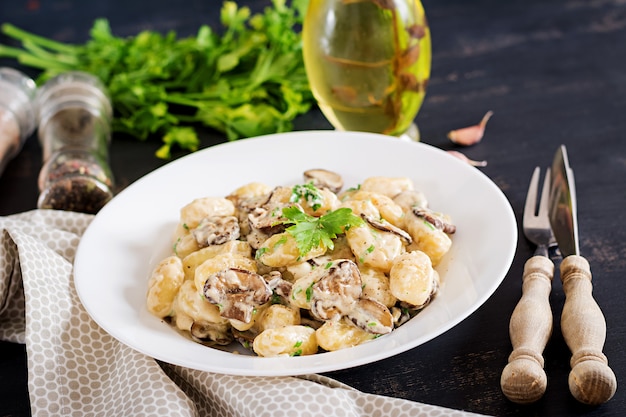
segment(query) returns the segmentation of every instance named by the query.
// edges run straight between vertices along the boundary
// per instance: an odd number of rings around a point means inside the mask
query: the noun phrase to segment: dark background
[[[626,3],[618,0],[565,1],[423,0],[432,31],[433,51],[432,75],[425,102],[417,118],[424,142],[445,149],[458,149],[445,137],[449,130],[477,123],[487,110],[495,111],[481,143],[461,150],[474,160],[488,160],[488,166],[480,169],[502,189],[520,219],[530,174],[535,166],[548,166],[557,147],[565,143],[576,175],[581,252],[590,262],[594,276],[594,295],[607,317],[607,337],[604,351],[618,378],[618,390],[614,398],[600,407],[585,407],[574,400],[567,388],[570,355],[560,333],[559,320],[564,297],[560,282],[555,278],[551,298],[556,326],[545,351],[548,388],[544,398],[531,406],[519,406],[508,401],[500,391],[499,378],[511,349],[508,334],[508,321],[521,293],[522,266],[535,248],[520,233],[518,249],[509,273],[495,294],[469,318],[436,339],[397,356],[358,368],[329,373],[332,377],[363,391],[492,415],[505,416],[587,416],[602,417],[626,415],[625,393],[620,384],[626,372],[624,312],[626,285],[626,235],[624,207],[626,202]],[[63,42],[83,43],[95,18],[108,17],[115,36],[131,36],[144,29],[163,31],[174,30],[181,36],[193,34],[202,23],[218,28],[220,3],[215,1],[115,0],[92,2],[73,0],[1,0],[0,20]],[[31,138],[0,179],[0,216],[35,208],[37,195],[36,176],[41,164],[41,151],[36,138]],[[0,342],[0,416],[23,416],[29,414],[24,346]],[[111,146],[111,165],[121,188],[165,163],[152,157],[160,141],[143,142],[116,135]],[[317,108],[295,121],[295,130],[331,129]],[[222,134],[207,130],[202,133],[203,147],[226,141]],[[269,1],[250,0],[237,2],[259,12]],[[0,65],[16,66],[14,62],[0,60]]]

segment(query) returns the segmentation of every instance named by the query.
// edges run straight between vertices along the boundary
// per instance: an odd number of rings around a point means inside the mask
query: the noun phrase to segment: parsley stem
[[[22,54],[17,57],[18,61],[23,65],[36,68],[43,69],[49,71],[61,72],[70,70],[72,67],[64,64],[47,59],[32,55],[22,53]]]
[[[9,23],[4,23],[1,27],[2,32],[9,36],[19,40],[25,41],[27,40],[46,48],[56,51],[72,54],[76,54],[81,50],[80,46],[62,43],[30,33],[15,26]]]
[[[66,64],[73,67],[79,64],[78,60],[76,55],[53,53],[50,52],[39,45],[29,40],[25,40],[23,43],[24,48],[28,51],[34,56],[38,57],[42,59],[50,60],[52,62],[60,64]]]
[[[24,54],[24,51],[20,49],[12,47],[1,45],[0,46],[0,57],[12,58],[16,58],[16,60],[19,56]]]

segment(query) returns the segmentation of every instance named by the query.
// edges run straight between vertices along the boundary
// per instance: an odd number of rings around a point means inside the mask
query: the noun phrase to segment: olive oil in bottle
[[[303,45],[305,65],[311,88],[321,110],[332,125],[339,130],[364,131],[400,136],[409,129],[423,101],[431,67],[431,51],[430,34],[423,7],[419,0],[310,0],[303,28]]]

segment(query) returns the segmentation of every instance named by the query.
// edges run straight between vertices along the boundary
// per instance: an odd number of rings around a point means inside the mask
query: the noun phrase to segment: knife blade
[[[570,361],[571,369],[568,380],[570,392],[579,401],[586,404],[596,405],[606,402],[612,398],[617,388],[617,381],[614,373],[608,365],[608,360],[602,351],[606,337],[606,322],[603,314],[592,294],[592,275],[588,261],[580,255],[578,236],[577,207],[574,174],[569,164],[566,147],[562,144],[557,150],[553,160],[549,207],[549,218],[553,232],[564,258],[560,266],[560,275],[566,299],[563,308],[561,319],[561,328],[563,336],[572,354]]]
[[[580,255],[578,234],[577,213],[577,204],[574,177],[574,173],[569,164],[566,147],[562,145],[555,154],[552,166],[552,173],[550,191],[549,217],[552,229],[559,246],[560,251],[564,257],[574,254]]]

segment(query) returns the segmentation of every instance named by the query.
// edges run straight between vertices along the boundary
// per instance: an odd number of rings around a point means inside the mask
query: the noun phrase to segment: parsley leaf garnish
[[[336,210],[330,211],[320,217],[311,216],[303,212],[301,208],[297,206],[291,206],[282,209],[282,214],[287,220],[283,223],[294,224],[285,230],[295,238],[300,255],[304,256],[314,248],[322,246],[331,250],[335,247],[333,240],[340,234],[344,233],[346,229],[364,224],[363,220],[354,214],[350,208],[340,208]]]

